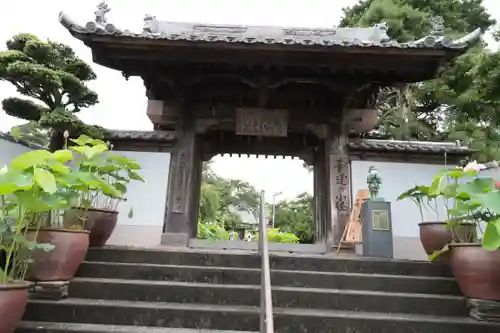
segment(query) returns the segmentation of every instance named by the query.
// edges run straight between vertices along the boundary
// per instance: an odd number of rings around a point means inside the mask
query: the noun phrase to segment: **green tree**
[[[486,45],[480,43],[467,53],[450,62],[446,67],[439,78],[425,82],[382,89],[379,98],[379,108],[381,112],[380,126],[372,133],[384,137],[398,139],[441,140],[461,140],[478,150],[476,158],[485,159],[500,158],[497,142],[499,138],[498,126],[500,118],[499,99],[500,84],[499,53],[486,48]],[[344,16],[341,21],[341,26],[371,26],[376,23],[388,22],[388,35],[399,41],[417,40],[431,31],[431,17],[441,16],[444,22],[445,34],[454,37],[459,37],[480,27],[484,32],[496,23],[487,12],[481,0],[360,0],[356,5],[344,9]]]
[[[0,79],[9,82],[14,85],[18,92],[27,98],[10,97],[2,100],[2,108],[9,115],[37,123],[44,128],[50,129],[50,138],[49,149],[54,150],[61,148],[64,144],[63,132],[68,131],[72,137],[84,133],[94,137],[101,137],[101,128],[85,125],[75,114],[82,109],[99,103],[97,94],[88,88],[85,83],[95,79],[96,75],[90,66],[77,57],[69,46],[51,41],[43,41],[31,34],[17,34],[6,42],[7,50],[0,53]]]
[[[314,199],[309,193],[303,193],[298,195],[296,199],[287,201],[288,200],[280,201],[275,207],[275,218],[274,225],[281,231],[287,233],[295,233],[300,240],[300,243],[314,243],[314,229],[313,206]]]

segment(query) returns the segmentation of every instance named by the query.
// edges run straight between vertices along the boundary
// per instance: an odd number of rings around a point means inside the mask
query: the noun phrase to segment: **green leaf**
[[[84,146],[93,142],[93,139],[90,137],[86,135],[81,135],[76,139],[71,139],[69,140],[75,143],[80,146]],[[77,147],[73,147],[71,148],[75,148]]]
[[[121,183],[115,182],[117,183],[113,183],[113,185],[118,191],[122,193],[122,195],[126,193],[127,191],[127,189],[126,185],[125,185]]]
[[[48,167],[53,171],[64,175],[68,174],[71,172],[71,168],[63,164],[56,161],[48,161],[47,166]]]
[[[52,154],[53,158],[57,161],[61,163],[65,163],[72,160],[73,156],[72,152],[69,150],[58,150],[53,153]]]
[[[496,214],[500,214],[500,192],[496,191],[492,191],[492,192],[477,194],[473,194],[471,198],[471,202],[475,204],[480,204],[483,209],[487,209]]]
[[[35,150],[23,154],[13,159],[10,166],[15,169],[22,171],[35,166],[40,165],[46,165],[47,160],[51,158],[51,152],[44,150]]]
[[[485,232],[483,236],[482,245],[484,249],[494,251],[492,250],[496,250],[500,248],[500,235],[499,230],[496,224],[500,224],[500,219],[494,221],[488,222]]]
[[[130,178],[131,179],[143,182],[145,182],[143,178],[137,173],[133,171],[128,171],[128,174]]]
[[[57,191],[57,187],[56,180],[53,174],[50,172],[44,169],[39,168],[35,168],[34,171],[34,179],[36,184],[42,188],[44,192],[51,194],[53,194]]]
[[[443,191],[443,189],[445,186],[446,185],[446,181],[445,177],[441,176],[436,176],[438,177],[435,177],[429,188],[429,195],[436,196],[440,195]]]
[[[475,194],[481,194],[489,191],[493,188],[494,184],[494,183],[493,179],[489,178],[475,178],[475,179],[469,182],[462,184],[458,185],[457,191],[461,193],[463,193],[467,194],[471,196]]]
[[[37,243],[35,246],[36,249],[40,249],[46,252],[48,252],[54,249],[56,247],[52,244],[48,243]]]

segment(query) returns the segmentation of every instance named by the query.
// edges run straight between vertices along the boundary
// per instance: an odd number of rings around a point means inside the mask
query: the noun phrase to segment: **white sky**
[[[341,16],[341,8],[354,4],[358,0],[315,0],[301,1],[279,0],[253,0],[242,5],[240,1],[228,0],[188,0],[176,1],[154,0],[128,1],[108,0],[109,5],[112,9],[108,16],[108,20],[121,28],[141,32],[145,13],[155,15],[159,20],[186,21],[221,24],[305,26],[310,27],[330,27],[338,24]],[[48,38],[70,45],[81,58],[92,64],[91,51],[79,41],[73,38],[58,22],[58,13],[62,10],[81,23],[93,20],[95,8],[99,1],[67,0],[16,0],[9,3],[0,13],[0,43],[9,39],[12,35],[23,32],[33,33],[42,38]],[[152,126],[146,115],[146,100],[144,88],[141,80],[135,77],[126,82],[119,72],[94,64],[92,65],[99,79],[89,85],[99,94],[100,103],[94,107],[81,112],[79,116],[87,123],[96,124],[112,129],[135,130],[151,130]],[[216,172],[226,177],[242,179],[269,193],[281,191],[284,197],[289,198],[301,192],[312,191],[312,175],[302,168],[302,160],[279,159],[215,157],[213,165]],[[0,110],[0,130],[7,132],[12,126],[23,122],[8,116]],[[486,6],[494,17],[500,21],[500,0],[484,0]],[[8,84],[0,82],[0,99],[15,95],[15,90]]]

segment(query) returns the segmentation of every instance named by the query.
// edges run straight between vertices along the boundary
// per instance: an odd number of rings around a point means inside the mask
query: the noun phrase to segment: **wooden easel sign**
[[[368,189],[364,189],[357,192],[355,201],[350,213],[349,220],[345,227],[341,238],[340,243],[337,249],[337,255],[340,251],[342,245],[347,244],[356,244],[362,242],[362,223],[360,218],[361,210],[363,203],[369,199],[369,193]]]

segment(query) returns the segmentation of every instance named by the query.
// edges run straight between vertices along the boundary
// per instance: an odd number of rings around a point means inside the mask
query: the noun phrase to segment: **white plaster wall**
[[[156,246],[160,244],[165,211],[166,195],[168,183],[170,160],[170,153],[116,151],[114,152],[134,159],[140,164],[142,168],[139,172],[145,181],[144,183],[136,181],[129,185],[127,193],[127,201],[120,205],[118,223],[114,231],[107,244],[114,245],[145,246]],[[129,214],[131,207],[133,210],[133,215],[129,218]]]
[[[20,144],[16,143],[0,138],[0,169],[5,165],[9,164],[13,158],[18,156],[26,152],[31,150],[31,149]]]
[[[436,173],[446,167],[442,165],[383,162],[360,161],[351,161],[352,187],[352,196],[355,197],[358,190],[367,189],[366,179],[368,174],[368,168],[372,166],[376,167],[383,182],[381,186],[380,196],[384,198],[391,203],[393,227],[394,249],[394,257],[402,259],[417,259],[425,260],[426,256],[420,243],[419,238],[419,229],[418,224],[421,220],[420,213],[417,205],[409,199],[398,201],[397,199],[399,195],[415,185],[429,185],[432,181]],[[424,220],[429,221],[441,220],[445,218],[444,204],[438,206],[439,217],[430,209],[424,210]]]

